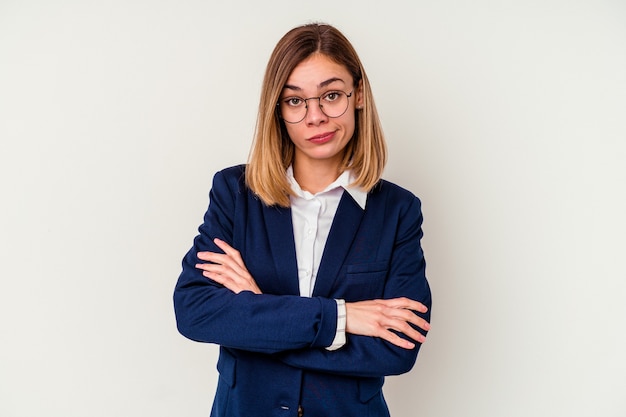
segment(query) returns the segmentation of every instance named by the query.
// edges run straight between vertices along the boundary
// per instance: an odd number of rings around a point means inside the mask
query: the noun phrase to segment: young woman
[[[327,417],[365,417],[390,416],[382,393],[383,377],[410,371],[429,326],[431,295],[425,275],[425,262],[420,244],[422,218],[419,201],[412,193],[381,179],[386,157],[386,147],[367,77],[353,46],[336,28],[322,24],[309,24],[291,30],[278,42],[270,58],[263,83],[255,138],[248,164],[225,169],[215,174],[208,209],[193,246],[183,260],[183,268],[173,296],[179,331],[189,339],[221,345],[218,362],[219,380],[211,416],[245,417],[296,416]]]

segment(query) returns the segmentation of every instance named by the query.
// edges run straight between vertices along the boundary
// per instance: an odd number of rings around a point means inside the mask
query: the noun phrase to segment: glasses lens
[[[321,111],[327,116],[331,118],[336,118],[342,116],[347,110],[349,102],[349,95],[342,91],[329,91],[319,97],[315,97],[306,99],[298,97],[290,97],[280,100],[279,107],[283,120],[289,123],[297,123],[303,120],[306,116],[310,102],[317,100]]]
[[[322,110],[328,117],[335,118],[340,116],[344,114],[347,109],[348,105],[348,97],[344,92],[340,91],[332,91],[324,94],[320,99],[320,105]]]
[[[299,97],[290,97],[281,100],[279,104],[280,104],[280,110],[283,120],[289,123],[297,123],[304,119],[306,115],[307,109],[307,104],[305,100]]]

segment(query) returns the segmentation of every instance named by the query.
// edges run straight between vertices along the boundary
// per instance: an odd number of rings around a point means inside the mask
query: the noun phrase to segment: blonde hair
[[[314,53],[319,53],[346,67],[353,78],[355,87],[361,86],[363,96],[363,110],[357,110],[354,135],[345,147],[341,170],[349,168],[353,171],[356,179],[354,184],[363,188],[367,191],[371,190],[381,178],[387,158],[387,152],[385,140],[368,79],[356,51],[346,37],[339,31],[330,25],[313,23],[297,27],[285,34],[277,44],[268,62],[262,86],[256,129],[246,169],[246,184],[266,205],[290,206],[289,195],[293,193],[285,174],[294,157],[294,146],[287,133],[284,123],[279,116],[277,105],[280,95],[291,73],[296,66]]]

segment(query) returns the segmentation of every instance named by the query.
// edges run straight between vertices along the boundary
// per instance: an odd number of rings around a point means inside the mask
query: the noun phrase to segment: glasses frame
[[[287,98],[298,98],[304,101],[305,105],[305,111],[303,117],[299,120],[295,122],[289,121],[282,116],[282,112],[280,108],[281,102],[283,100],[279,100],[276,104],[279,116],[284,122],[291,124],[296,124],[302,122],[306,117],[308,113],[308,101],[314,99],[318,100],[318,106],[320,110],[326,117],[331,118],[337,118],[343,116],[349,108],[349,101],[354,92],[354,88],[350,93],[338,89],[334,89],[326,92],[319,96],[315,97],[304,98],[296,96],[291,96]],[[346,95],[348,101],[345,109],[340,115],[334,116],[330,116],[325,112],[321,103],[321,98],[326,95],[334,92],[340,92]]]

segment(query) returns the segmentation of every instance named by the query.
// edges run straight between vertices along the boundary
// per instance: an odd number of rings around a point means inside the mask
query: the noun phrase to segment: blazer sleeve
[[[292,366],[304,369],[358,377],[379,377],[389,375],[396,375],[408,372],[414,366],[420,346],[419,342],[413,350],[405,350],[379,338],[347,334],[347,344],[334,352],[323,349],[309,349],[289,352],[279,355],[284,362]],[[390,264],[390,268],[384,292],[384,298],[406,297],[419,301],[428,307],[428,313],[415,313],[430,322],[431,292],[425,274],[425,261],[420,241],[423,234],[421,229],[422,217],[419,200],[415,197],[402,216],[399,222]],[[400,333],[400,337],[408,338]],[[418,329],[423,334],[427,333]]]
[[[214,343],[227,347],[257,352],[274,353],[292,349],[321,348],[330,345],[335,335],[337,323],[337,309],[335,300],[318,297],[313,298],[285,295],[254,294],[248,291],[237,294],[205,277],[194,265],[199,262],[196,254],[201,251],[221,252],[212,241],[217,237],[232,245],[238,201],[244,191],[241,179],[244,170],[231,168],[217,173],[214,177],[209,206],[192,247],[182,260],[182,270],[174,291],[174,306],[178,328],[181,334],[195,341]]]

